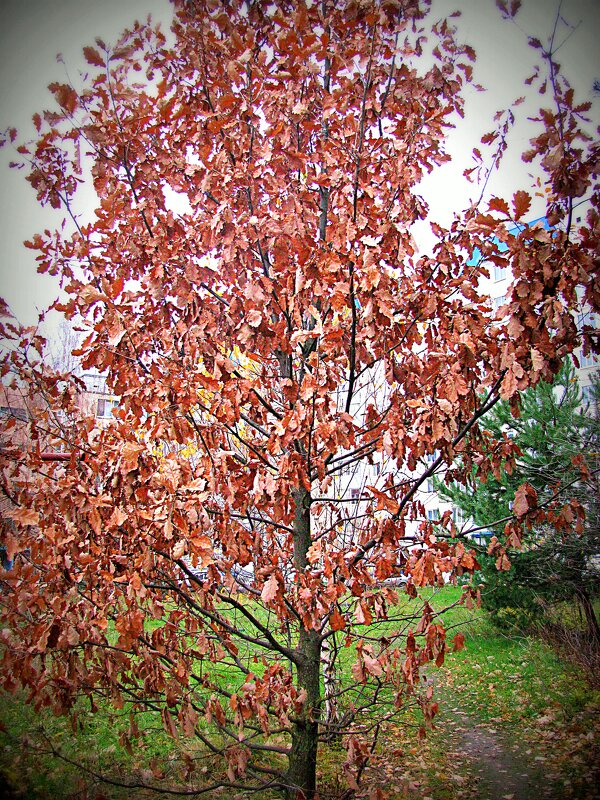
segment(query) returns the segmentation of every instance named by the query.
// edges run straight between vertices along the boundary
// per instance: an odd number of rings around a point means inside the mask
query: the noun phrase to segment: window
[[[594,387],[592,384],[581,387],[581,392],[582,406],[587,409],[593,408],[595,403],[596,399],[594,395]]]
[[[112,410],[117,407],[117,401],[105,398],[99,398],[97,402],[97,417],[104,418],[112,416]]]
[[[494,298],[493,297],[492,304],[493,310],[496,311],[503,305],[506,303],[507,299],[507,295],[505,293],[504,295]]]
[[[507,268],[496,265],[494,265],[493,276],[494,274],[494,281],[498,282],[499,281],[504,280],[507,276]]]
[[[88,392],[102,393],[106,393],[106,376],[95,373],[87,373],[82,376]]]
[[[452,513],[452,517],[454,522],[456,526],[461,526],[464,522],[464,514],[462,510],[458,507],[453,507]]]
[[[360,495],[361,495],[360,489],[354,488],[350,490],[350,496],[352,500],[356,500],[360,499]]]
[[[28,417],[27,410],[24,408],[3,406],[0,409],[0,417],[13,417],[17,419],[22,421],[26,421]]]
[[[578,314],[577,319],[577,328],[579,332],[583,332],[586,328],[588,333],[592,329],[597,328],[597,315],[588,310]],[[597,356],[592,353],[584,355],[583,348],[580,348],[578,355],[581,368],[586,368],[596,366],[599,360]]]
[[[596,365],[598,361],[598,357],[592,353],[589,353],[586,355],[583,354],[583,350],[581,350],[579,359],[581,368],[592,367]]]
[[[592,327],[596,327],[596,316],[593,312],[589,311],[585,311],[578,314],[577,319],[577,330],[582,331],[585,326]]]
[[[439,509],[435,508],[434,508],[427,510],[427,519],[432,522],[440,521],[439,520]]]
[[[428,493],[432,493],[435,491],[434,484],[433,480],[429,479],[426,482],[426,490]]]

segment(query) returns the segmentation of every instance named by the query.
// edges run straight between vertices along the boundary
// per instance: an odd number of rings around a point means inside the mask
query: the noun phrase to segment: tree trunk
[[[319,632],[301,627],[296,650],[297,660],[297,688],[306,691],[306,699],[303,711],[300,717],[294,724],[287,776],[288,789],[287,793],[289,800],[313,800],[316,792],[316,775],[318,740],[318,729],[320,710],[320,658],[321,644]],[[293,493],[296,505],[294,524],[294,562],[296,570],[301,573],[307,565],[307,553],[311,543],[310,526],[310,495],[303,487]]]
[[[316,775],[318,740],[318,724],[320,701],[320,645],[318,632],[301,630],[298,646],[300,661],[297,671],[298,688],[306,690],[306,702],[301,718],[295,723],[292,735],[292,748],[290,753],[287,777],[289,786],[288,793],[289,800],[314,800],[316,789]]]
[[[338,656],[335,635],[323,641],[321,656],[324,692],[324,705],[325,709],[324,722],[326,733],[326,738],[329,742],[338,736],[340,717],[338,698],[340,687],[340,679],[338,673]]]
[[[600,642],[600,627],[594,611],[593,604],[588,591],[582,587],[578,587],[577,592],[580,604],[583,609],[587,625],[587,632],[590,639]]]

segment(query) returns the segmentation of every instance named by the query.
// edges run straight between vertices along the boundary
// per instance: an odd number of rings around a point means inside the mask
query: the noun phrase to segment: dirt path
[[[436,731],[415,745],[414,732],[407,732],[400,724],[387,733],[381,752],[373,759],[365,785],[382,787],[395,800],[406,798],[425,800],[440,798],[456,800],[547,800],[565,796],[553,792],[553,785],[542,774],[542,763],[525,744],[521,747],[491,721],[483,722],[474,715],[457,708],[445,707],[436,719]]]
[[[525,759],[514,746],[510,746],[504,737],[488,724],[482,723],[464,712],[453,710],[448,712],[452,726],[452,745],[457,754],[466,757],[467,767],[475,779],[475,796],[480,800],[529,800],[544,796],[540,772],[533,765],[526,763]]]

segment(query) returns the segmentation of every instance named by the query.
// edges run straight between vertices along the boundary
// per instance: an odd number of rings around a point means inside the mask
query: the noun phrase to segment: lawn
[[[366,779],[370,787],[379,785],[394,797],[440,800],[481,797],[474,758],[463,743],[465,729],[481,729],[482,735],[496,737],[518,760],[544,776],[546,797],[594,798],[594,765],[597,760],[600,696],[588,687],[580,671],[560,659],[547,645],[536,639],[504,635],[492,626],[484,612],[456,606],[443,617],[452,637],[459,628],[465,635],[465,650],[450,654],[441,668],[429,668],[424,679],[434,684],[441,711],[424,739],[420,714],[411,708],[383,733]],[[119,798],[144,797],[143,793],[99,784],[90,773],[83,778],[74,766],[53,756],[50,741],[68,759],[85,759],[91,771],[107,772],[116,779],[185,780],[186,759],[204,756],[202,769],[211,772],[210,759],[184,741],[178,742],[165,735],[159,716],[149,713],[137,715],[138,726],[149,733],[142,744],[130,745],[126,735],[131,722],[127,708],[115,713],[103,707],[94,715],[83,705],[74,725],[43,710],[37,715],[21,696],[4,696],[0,716],[0,770],[9,784],[28,798],[97,797]],[[320,753],[322,797],[334,797],[340,788],[338,773],[343,756],[338,745],[323,745]],[[461,595],[458,587],[446,587],[442,590],[423,592],[435,609],[451,604]],[[342,656],[342,669],[348,670],[353,659],[350,647]],[[231,792],[217,792],[213,797],[232,796]],[[410,602],[402,596],[401,604]]]

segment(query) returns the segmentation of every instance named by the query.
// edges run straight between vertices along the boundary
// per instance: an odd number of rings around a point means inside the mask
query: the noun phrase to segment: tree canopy
[[[411,702],[420,702],[426,722],[437,710],[420,672],[451,649],[440,619],[424,601],[417,619],[403,617],[390,579],[405,572],[409,594],[474,571],[477,560],[447,514],[436,524],[426,518],[418,491],[442,468],[459,480],[490,475],[515,454],[513,442],[491,439],[478,422],[502,397],[517,408],[519,393],[556,373],[566,354],[581,342],[574,317],[581,303],[598,309],[598,148],[579,127],[589,104],[578,105],[549,51],[545,56],[552,87],[526,158],[540,172],[551,230],[526,223],[532,194],[519,188],[508,201],[482,192],[446,228],[431,218],[418,186],[423,176],[450,160],[446,136],[464,113],[464,90],[472,81],[473,48],[459,43],[451,19],[431,23],[428,2],[198,2],[176,2],[172,45],[154,25],[136,23],[113,48],[98,40],[84,51],[90,70],[82,86],[51,84],[57,108],[35,117],[38,140],[18,146],[18,159],[41,203],[65,210],[65,225],[28,241],[41,271],[59,275],[70,298],[57,306],[86,331],[78,353],[84,368],[101,371],[119,402],[112,424],[102,428],[77,412],[77,382],[44,368],[39,334],[7,319],[1,333],[16,344],[4,357],[1,373],[37,400],[23,436],[10,438],[16,420],[8,420],[2,457],[2,486],[8,502],[4,539],[9,558],[18,553],[2,602],[3,686],[25,685],[32,701],[68,713],[79,697],[158,710],[168,731],[197,738],[226,765],[197,786],[274,787],[297,799],[315,796],[318,743],[328,732],[323,716],[323,650],[353,653],[355,686],[333,687],[336,732],[346,743],[345,779],[350,793],[357,788],[379,727],[372,721],[385,695],[387,716]],[[569,505],[539,506],[534,488],[521,486],[504,534],[514,546],[528,525],[552,512],[565,532],[578,522]],[[499,117],[466,167],[472,178],[499,167],[511,114]],[[492,264],[512,270],[513,282],[503,318],[494,315],[480,288]],[[416,252],[412,229],[426,219],[435,241],[429,254]],[[80,186],[91,183],[99,200],[92,217],[81,216]],[[358,496],[348,490],[348,474],[357,468],[365,476]],[[589,201],[583,222],[576,222],[572,209],[584,197]],[[69,460],[51,461],[50,450],[61,451]],[[494,544],[501,567],[505,544]]]

